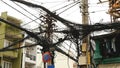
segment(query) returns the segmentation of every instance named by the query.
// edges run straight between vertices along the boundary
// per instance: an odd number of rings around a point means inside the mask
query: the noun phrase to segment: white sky
[[[89,14],[91,22],[94,23],[99,22],[102,18],[104,22],[111,20],[109,19],[109,15],[105,13],[108,11],[108,4],[106,3],[100,4],[96,4],[100,1],[96,0],[89,0],[89,12],[90,12]],[[72,2],[73,1],[68,2],[67,0],[25,0],[27,1],[34,2],[32,3],[40,4],[44,6],[52,11]],[[80,23],[82,22],[81,15],[79,7],[79,4],[75,6],[65,12],[59,15],[62,17],[71,21],[77,22]],[[23,20],[24,22],[28,22],[31,20],[29,19],[20,13],[10,7],[2,2],[3,1],[0,1],[0,5],[3,5],[1,6],[0,7],[0,12],[8,11],[7,12],[9,13],[7,14],[18,18]],[[17,6],[9,0],[2,0],[4,1],[12,6],[17,9],[24,13],[28,16],[32,18],[33,19],[35,19],[35,17],[34,17],[19,7]],[[36,9],[30,8],[26,6],[19,4],[19,5],[23,6],[26,10],[30,11],[30,12],[38,17],[39,17],[39,9]],[[32,27],[37,27],[35,26],[39,24],[35,24],[34,22],[30,24],[28,24]],[[95,13],[90,13],[94,11],[95,11]],[[56,12],[58,13],[61,11]]]

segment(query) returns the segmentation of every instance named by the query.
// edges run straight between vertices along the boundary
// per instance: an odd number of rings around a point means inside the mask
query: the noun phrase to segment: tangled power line
[[[51,44],[47,41],[43,41],[47,39],[43,39],[45,38],[39,36],[40,33],[37,34],[29,31],[24,28],[23,28],[19,26],[14,25],[16,24],[12,24],[12,23],[5,20],[1,18],[0,17],[0,21],[12,26],[25,32],[30,36],[28,36],[20,40],[15,42],[9,46],[4,48],[0,49],[0,52],[6,51],[10,51],[23,48],[30,47],[34,46],[39,45],[43,47],[48,47],[48,45],[52,45],[49,47],[55,47],[55,51],[56,50],[64,54],[69,57],[75,61],[77,61],[75,58],[66,53],[61,49],[58,47],[57,47],[59,43],[64,42],[64,41],[69,39],[69,40],[73,39],[72,40],[80,39],[77,41],[80,41],[84,39],[87,35],[95,31],[99,31],[107,29],[112,29],[119,30],[120,28],[120,24],[119,22],[111,23],[102,24],[98,23],[93,25],[91,25],[77,24],[73,22],[66,20],[58,15],[57,15],[54,13],[53,13],[44,7],[40,5],[38,5],[31,3],[21,0],[10,0],[13,1],[20,3],[21,3],[30,7],[35,8],[39,8],[43,10],[47,13],[52,17],[56,19],[57,20],[58,20],[63,24],[69,28],[65,30],[53,30],[53,32],[67,34],[67,36],[66,36],[62,39],[58,41],[55,43]],[[11,46],[13,46],[19,42],[23,42],[24,40],[29,38],[30,37],[31,37],[35,39],[36,40],[37,40],[36,44],[33,44],[28,46],[24,46],[16,48],[14,48],[10,49]],[[44,43],[45,42],[47,43]]]

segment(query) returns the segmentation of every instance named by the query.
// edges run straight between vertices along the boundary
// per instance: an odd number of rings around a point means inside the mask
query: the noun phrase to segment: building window
[[[3,61],[3,68],[12,68],[12,63],[7,61]]]

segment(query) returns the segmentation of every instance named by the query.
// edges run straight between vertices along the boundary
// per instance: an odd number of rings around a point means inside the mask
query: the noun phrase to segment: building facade
[[[76,68],[75,62],[68,57],[63,54],[56,51],[55,54],[56,54],[55,57],[55,61],[54,59],[55,63],[55,68],[62,68],[60,67],[67,68]]]
[[[22,64],[22,68],[37,68],[36,64],[37,62],[37,45],[33,47],[24,48],[23,51],[23,57]],[[27,46],[31,45],[35,43],[33,39],[30,38],[30,39],[25,40],[23,44],[23,46]]]
[[[0,22],[0,49],[8,46],[16,41],[20,39],[22,39],[22,35],[20,30],[13,27],[2,22]],[[1,68],[21,68],[21,63],[22,55],[22,51],[20,50],[14,50],[12,51],[8,51],[0,52],[0,64]],[[0,17],[16,25],[21,26],[19,25],[23,22],[21,20],[14,18],[16,17],[9,16],[8,17],[7,12],[2,12]],[[19,43],[11,47],[10,48],[20,47],[22,43]]]
[[[93,57],[96,65],[98,68],[120,68],[120,32],[113,32],[113,33],[102,35],[93,37],[92,39],[95,41],[95,48],[96,46]]]

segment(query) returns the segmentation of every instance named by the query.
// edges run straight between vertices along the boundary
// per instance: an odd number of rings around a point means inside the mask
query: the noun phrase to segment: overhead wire
[[[2,2],[15,10],[25,16],[31,20],[34,20],[28,16],[20,11],[9,4],[2,0],[1,0]],[[39,22],[33,21],[37,23]]]
[[[35,39],[40,40],[40,39],[36,34],[25,29],[19,26],[15,25],[12,23],[5,20],[1,18],[0,17],[0,21],[5,23],[16,28],[26,32],[27,34]]]
[[[65,42],[62,42],[65,44],[69,46],[69,44]],[[54,34],[55,37],[58,38],[60,38],[58,36]],[[76,50],[72,48],[74,51]],[[64,46],[63,45],[63,47],[64,47]]]
[[[25,9],[21,6],[15,3],[17,5],[20,7],[33,16],[37,18],[35,19],[34,20],[23,13],[10,5],[4,1],[2,0],[1,1],[15,10],[22,14],[28,18],[32,20],[33,21],[31,21],[27,23],[22,25],[23,26],[24,26],[34,21],[39,24],[40,23],[36,22],[37,19],[41,19],[37,17],[33,14]],[[1,33],[0,35],[1,35],[6,33]],[[5,32],[8,33],[10,32]],[[13,1],[13,3],[14,3],[14,2]]]
[[[38,42],[38,43],[27,46],[25,46],[14,48],[6,49],[12,46],[14,45],[12,44],[9,46],[5,48],[1,49],[0,48],[0,52],[9,51],[11,51],[24,48],[28,47],[32,47],[38,45],[40,45],[41,42]],[[52,47],[53,47],[63,41],[59,41],[55,43],[54,43]],[[18,40],[20,41],[24,40],[22,39],[23,40]],[[25,37],[28,38],[28,37],[29,36]],[[64,40],[64,39],[63,38],[63,40]],[[14,42],[14,44],[15,44],[15,43]]]
[[[62,2],[60,3],[50,7],[50,9],[57,8],[58,8],[58,5],[66,4],[64,3],[66,2]],[[54,9],[53,13],[55,11]]]
[[[58,15],[59,15],[64,12],[78,4],[80,3],[78,1],[77,3],[69,7],[57,14]]]
[[[0,22],[1,21],[14,27],[24,31],[30,35],[31,37],[34,36],[33,38],[35,38],[35,35],[37,40],[38,39],[39,39],[37,36],[31,32],[28,31],[23,28],[17,26],[13,24],[12,23],[0,18]],[[0,50],[5,50],[5,49],[10,47],[14,45],[15,44],[17,44],[15,43],[14,43],[9,46],[2,49]],[[27,38],[17,41],[16,41],[18,44],[19,41],[23,41]]]
[[[13,35],[15,36],[22,34],[21,33],[17,34]],[[4,38],[0,38],[0,40],[6,39]],[[2,35],[6,33],[1,33],[0,35]],[[8,33],[11,31],[7,32]]]
[[[22,25],[20,26],[24,26],[38,19],[39,18],[35,19]],[[4,35],[3,34],[11,32],[12,31],[7,31],[9,32],[1,33],[0,34],[0,35]],[[33,28],[33,30],[34,30],[34,29]]]
[[[68,50],[70,49],[68,49],[64,46],[62,46],[62,45],[66,44],[64,43],[66,42],[62,42],[63,44],[61,44],[61,46],[60,46],[56,46],[60,48],[61,50],[67,49],[66,50],[70,51]],[[72,53],[74,56],[76,55],[72,52]],[[63,47],[65,49],[62,49],[61,48]],[[76,52],[73,48],[71,49],[74,50]],[[69,46],[69,45],[68,44],[68,46]]]
[[[16,41],[12,44],[8,46],[1,49],[0,50],[8,49],[9,48],[17,44],[18,43],[25,41],[24,40],[29,38],[29,36],[26,37],[20,40]]]
[[[59,48],[56,48],[56,52],[57,51],[67,56],[69,56],[69,59],[70,57],[73,61],[78,62],[76,61],[78,60],[73,57],[69,55],[65,52]]]
[[[35,21],[40,18],[36,18],[36,19],[30,21],[20,26],[24,26],[30,24],[30,23]]]
[[[0,52],[9,51],[11,51],[24,48],[31,47],[38,45],[39,44],[32,44],[28,46],[23,46],[16,48],[6,49],[0,50]]]
[[[15,10],[28,18],[32,20],[33,21],[29,22],[24,25],[21,26],[24,26],[34,21],[35,23],[39,24],[39,23],[35,21],[38,19],[40,18],[38,18],[34,20],[20,11],[15,8],[4,1],[2,0],[1,1]],[[33,14],[32,13],[32,15],[33,15]]]
[[[36,38],[38,37],[34,34],[28,31],[23,28],[17,27],[17,26],[12,24],[12,23],[6,21],[0,18],[0,21],[4,22],[12,26],[24,31],[28,33],[31,37],[33,36],[35,37],[32,37],[36,39],[40,41],[42,40],[39,40],[39,38]],[[59,42],[53,44],[53,46],[60,43],[61,42],[63,41],[59,41]],[[40,42],[39,42],[40,45],[44,44]],[[64,39],[63,40],[64,42]]]
[[[53,17],[61,22],[65,25],[70,28],[74,28],[75,27],[71,26],[71,24],[78,25],[78,24],[72,22],[60,17],[57,15],[56,15],[44,7],[40,5],[38,5],[28,2],[20,0],[11,0],[14,1],[21,3],[30,7],[36,8],[40,8],[49,14]],[[79,24],[79,26],[83,26],[84,25]]]
[[[16,45],[16,44],[24,41],[25,40],[30,38],[30,36],[28,36],[24,37],[24,38],[17,41],[16,41],[8,46],[0,49],[0,51],[7,51],[8,50],[9,52],[9,48]],[[14,50],[19,49],[19,47],[17,48],[10,49],[10,50]],[[42,33],[38,33],[36,34],[40,34]],[[24,48],[23,46],[22,48]],[[31,46],[30,45],[30,47],[31,47]],[[21,49],[21,48],[20,47],[20,49]]]
[[[73,2],[64,6],[57,9],[52,12],[55,12],[64,8],[66,8],[66,7],[71,5],[77,2],[79,1]]]
[[[35,17],[37,16],[35,16],[29,12],[29,13]],[[17,5],[22,8],[21,6],[15,3]],[[28,12],[27,10],[23,8],[24,10]]]
[[[30,12],[24,8],[20,5],[14,2],[12,2],[27,12],[33,16],[37,19],[40,19],[38,20],[43,21],[41,19]]]
[[[69,16],[75,13],[76,12],[78,12],[76,11],[80,9],[76,9],[72,11],[71,11],[64,16]]]

